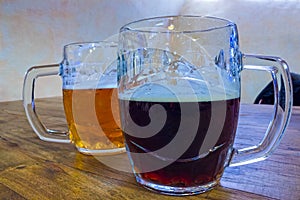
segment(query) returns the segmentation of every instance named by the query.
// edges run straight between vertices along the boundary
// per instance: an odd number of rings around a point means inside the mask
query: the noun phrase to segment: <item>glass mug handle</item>
[[[40,77],[54,75],[58,75],[59,71],[59,64],[54,64],[52,65],[36,66],[32,67],[26,72],[23,85],[23,104],[27,118],[30,124],[34,131],[38,136],[41,140],[46,141],[62,143],[71,143],[68,135],[68,131],[64,132],[61,131],[48,129],[41,121],[36,113],[34,89],[36,80]]]
[[[279,143],[288,124],[290,118],[292,107],[292,91],[291,78],[288,65],[284,60],[278,57],[267,56],[253,55],[243,55],[244,60],[248,59],[267,62],[265,61],[271,62],[279,66],[270,66],[248,65],[244,65],[243,69],[253,70],[257,70],[266,71],[271,73],[273,83],[274,91],[274,103],[273,118],[270,122],[268,126],[267,130],[261,142],[257,145],[241,149],[236,149],[233,155],[233,157],[229,165],[230,166],[237,166],[251,163],[263,160],[267,158],[275,149]],[[284,105],[281,105],[282,98],[279,92],[279,86],[283,86],[285,90],[285,97]],[[278,85],[278,80],[284,82]]]

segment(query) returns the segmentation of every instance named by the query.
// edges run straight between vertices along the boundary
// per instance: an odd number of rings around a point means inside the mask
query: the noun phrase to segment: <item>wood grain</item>
[[[24,112],[21,101],[0,102],[0,199],[174,199],[174,197],[157,194],[145,189],[136,183],[132,173],[117,170],[109,167],[96,157],[88,156],[78,153],[72,144],[56,144],[39,140],[29,125]],[[195,196],[181,197],[185,199],[280,199],[300,200],[300,107],[294,107],[292,119],[284,137],[281,143],[270,158],[262,162],[236,167],[228,167],[225,171],[220,186],[209,192]],[[236,143],[237,147],[256,144],[262,137],[269,121],[272,107],[261,105],[242,105]],[[37,101],[38,112],[42,120],[46,122],[48,126],[66,129],[62,105],[57,98]],[[127,160],[112,158],[111,162],[117,162],[121,165],[126,165]]]

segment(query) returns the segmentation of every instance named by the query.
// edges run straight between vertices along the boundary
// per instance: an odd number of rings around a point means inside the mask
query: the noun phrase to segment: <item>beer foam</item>
[[[200,102],[215,101],[235,99],[240,97],[240,91],[226,88],[218,86],[212,87],[201,87],[197,88],[194,86],[190,86],[190,87],[182,85],[164,85],[153,83],[149,84],[146,84],[142,86],[131,89],[124,92],[119,92],[119,99],[124,100],[138,101],[159,102]]]
[[[117,62],[115,59],[115,61],[109,64],[109,65],[101,63],[100,62],[96,64],[87,64],[83,65],[83,64],[71,66],[76,70],[71,70],[71,74],[69,74],[63,75],[63,88],[66,89],[89,89],[112,88],[116,88],[117,86]],[[102,69],[100,64],[104,65],[104,69]]]
[[[231,65],[228,69],[220,65],[212,56],[208,55],[204,47],[198,50],[196,56],[192,53],[182,55],[177,52],[171,52],[166,50],[149,48],[139,49],[128,54],[124,64],[127,70],[123,70],[126,74],[120,76],[120,87],[119,98],[126,100],[168,102],[197,102],[214,101],[234,99],[240,97],[240,82],[239,75],[230,71],[236,67]],[[225,63],[224,57],[219,57],[221,63]]]

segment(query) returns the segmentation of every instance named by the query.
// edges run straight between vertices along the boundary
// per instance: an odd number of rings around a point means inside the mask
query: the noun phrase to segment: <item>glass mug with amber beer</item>
[[[89,154],[105,155],[125,152],[124,141],[119,125],[119,110],[117,94],[117,62],[116,58],[117,52],[117,43],[105,41],[99,42],[90,42],[74,43],[64,46],[63,55],[63,61],[58,64],[32,67],[27,72],[24,80],[23,93],[23,101],[26,114],[29,122],[35,132],[41,140],[64,143],[73,142],[80,153]],[[41,76],[60,75],[62,79],[62,87],[64,110],[69,130],[64,133],[56,130],[49,130],[39,118],[36,112],[35,105],[34,93],[35,80]]]
[[[236,24],[228,20],[212,17],[190,16],[171,16],[146,19],[130,23],[122,27],[119,34],[118,67],[118,95],[121,114],[121,125],[128,154],[137,182],[149,189],[162,193],[172,195],[188,195],[201,193],[210,190],[219,183],[225,167],[241,165],[263,160],[268,157],[278,144],[287,126],[291,112],[291,82],[288,64],[281,58],[269,56],[249,55],[241,53],[239,46],[238,33]],[[238,122],[241,92],[241,71],[256,70],[266,71],[273,81],[275,101],[273,116],[262,141],[258,144],[247,148],[239,149],[233,147]],[[282,99],[280,93],[284,94]]]

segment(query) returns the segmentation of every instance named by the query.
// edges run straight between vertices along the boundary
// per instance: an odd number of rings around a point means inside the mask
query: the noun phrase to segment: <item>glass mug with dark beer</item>
[[[122,27],[119,34],[118,67],[118,91],[121,116],[121,125],[129,158],[137,181],[148,189],[171,195],[188,195],[201,193],[210,190],[219,183],[225,167],[247,164],[265,159],[274,149],[278,144],[284,132],[289,120],[291,112],[291,80],[288,66],[285,61],[278,57],[251,55],[242,54],[239,49],[238,33],[236,24],[228,20],[212,17],[190,16],[171,16],[146,19],[130,23]],[[246,70],[262,70],[267,72],[273,80],[275,95],[274,113],[264,137],[260,144],[242,149],[237,149],[233,147],[238,121],[241,91],[241,71]],[[278,94],[284,92],[284,99]]]
[[[106,41],[100,42],[90,42],[74,43],[64,46],[63,56],[63,61],[59,64],[40,66],[36,66],[29,69],[25,77],[23,89],[23,101],[26,114],[29,122],[35,132],[41,140],[48,141],[66,143],[73,142],[80,153],[89,154],[105,155],[125,152],[124,141],[120,127],[119,110],[117,92],[117,62],[116,58],[117,52],[117,43]],[[69,131],[65,133],[53,130],[49,130],[40,120],[35,110],[34,88],[36,78],[50,75],[60,75],[63,83],[62,88],[64,109]]]

